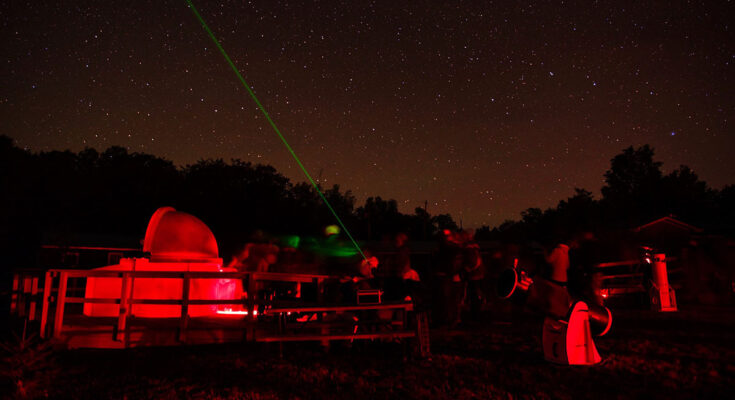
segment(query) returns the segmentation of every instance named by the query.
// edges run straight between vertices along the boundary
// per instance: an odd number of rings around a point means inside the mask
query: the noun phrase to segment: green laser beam
[[[243,77],[237,68],[206,23],[193,4],[191,0],[186,0],[189,6],[202,26],[214,43],[240,81],[252,98],[275,132],[283,143],[302,171],[336,219],[362,257],[367,260],[367,258],[351,234],[338,215],[310,175],[302,163],[278,128]]]

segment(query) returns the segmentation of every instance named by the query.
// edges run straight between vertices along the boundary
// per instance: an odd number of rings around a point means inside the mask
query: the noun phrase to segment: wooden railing
[[[41,338],[64,340],[73,340],[79,334],[73,347],[95,347],[99,344],[121,348],[149,343],[136,341],[142,332],[163,333],[167,344],[200,342],[202,330],[205,336],[222,329],[235,330],[242,333],[228,334],[228,338],[239,337],[244,340],[270,342],[318,340],[344,340],[390,338],[420,338],[419,349],[423,355],[429,351],[427,322],[424,313],[413,313],[413,303],[409,301],[391,303],[355,304],[324,303],[324,285],[327,280],[340,281],[337,277],[325,275],[257,272],[194,272],[79,270],[53,269],[48,271],[34,270],[20,270],[15,273],[11,306],[12,313],[29,321],[38,321]],[[342,326],[334,326],[335,330],[320,331],[316,334],[301,328],[291,336],[284,330],[287,314],[314,315],[320,321],[326,314],[355,313],[374,313],[383,310],[395,310],[401,315],[396,325],[382,332],[352,330],[346,334]],[[287,308],[280,299],[273,303],[266,299],[259,299],[255,294],[261,287],[260,282],[283,282],[315,284],[317,296],[307,303],[300,299],[290,302]],[[233,299],[191,299],[192,279],[242,280],[246,297]],[[133,290],[135,279],[181,279],[181,298],[168,299],[136,297]],[[243,306],[242,318],[231,319],[224,324],[204,318],[190,328],[190,306],[221,305]],[[178,317],[157,319],[165,323],[130,322],[129,318],[135,315],[134,305],[157,305],[180,306]],[[105,278],[120,279],[120,296],[100,297],[85,297],[85,281],[91,278]],[[115,317],[84,317],[76,311],[68,311],[68,305],[103,304],[119,306]],[[275,316],[279,327],[278,332],[270,333],[272,318],[257,324],[259,328],[256,338],[256,306],[266,306],[258,311],[264,315]],[[408,313],[416,323],[413,330],[409,330]],[[94,334],[95,339],[80,339],[90,332]],[[79,287],[75,290],[69,281],[79,283]],[[351,329],[359,325],[364,322],[348,324]],[[192,334],[187,342],[187,331]],[[65,324],[65,316],[71,321]]]
[[[600,263],[595,266],[596,271],[602,273],[602,289],[604,294],[612,296],[633,293],[644,292],[643,275],[644,261],[637,259]],[[682,272],[682,269],[676,265],[677,258],[673,257],[666,257],[668,274],[675,277]],[[674,287],[680,286],[678,279],[674,278]]]
[[[10,310],[11,314],[31,321],[35,321],[37,317],[38,304],[41,302],[42,295],[41,286],[43,284],[44,270],[36,269],[26,269],[14,272],[12,288],[10,294]]]
[[[117,271],[52,269],[45,272],[36,270],[23,270],[15,272],[11,301],[11,314],[33,321],[37,319],[38,304],[41,304],[40,327],[40,335],[44,338],[59,338],[63,332],[65,311],[67,304],[115,304],[119,305],[116,327],[113,331],[113,340],[125,340],[127,331],[127,323],[133,305],[172,305],[181,306],[179,321],[178,340],[185,341],[189,318],[189,307],[193,305],[244,305],[247,310],[245,318],[248,322],[247,337],[252,340],[254,333],[254,321],[256,301],[254,294],[259,282],[273,282],[315,283],[318,289],[316,293],[322,293],[323,283],[330,276],[311,274],[293,274],[258,272],[182,272],[160,271]],[[240,299],[190,299],[191,279],[239,279],[246,283],[247,291],[250,295]],[[74,278],[119,278],[122,283],[119,298],[89,298],[68,293],[69,280]],[[164,299],[134,298],[133,281],[141,278],[174,279],[182,279],[181,299]]]
[[[408,330],[408,313],[414,310],[413,303],[409,301],[383,303],[348,305],[306,305],[302,304],[294,305],[277,305],[271,308],[267,312],[277,317],[279,321],[277,335],[258,339],[261,341],[268,342],[300,341],[372,339],[389,338],[411,338],[416,337],[416,330]],[[327,329],[322,329],[321,333],[313,333],[303,330],[314,321],[321,321],[324,314],[373,312],[380,311],[395,311],[400,312],[400,317],[397,321],[399,330],[374,331],[366,332],[358,331],[358,326],[363,323],[358,318],[351,324],[346,324],[351,328],[349,332],[331,332]],[[292,313],[308,316],[305,320],[297,323],[296,333],[288,333],[286,317]],[[393,317],[386,321],[393,324]]]

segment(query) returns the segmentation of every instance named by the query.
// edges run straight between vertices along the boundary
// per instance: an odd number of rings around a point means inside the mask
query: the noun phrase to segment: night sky
[[[714,188],[735,182],[733,123],[735,119],[733,5],[730,1],[689,2],[593,1],[566,2],[312,1],[201,1],[193,2],[312,175],[327,187],[336,182],[356,195],[360,205],[368,195],[396,199],[404,213],[427,203],[429,213],[450,213],[465,226],[496,225],[528,208],[554,206],[580,186],[598,195],[611,159],[629,145],[652,144],[665,173],[685,163]],[[166,158],[181,166],[208,158],[239,159],[272,165],[296,182],[305,178],[184,1],[121,1],[5,2],[0,5],[3,62],[0,71],[0,131],[31,151],[103,149],[116,145]]]

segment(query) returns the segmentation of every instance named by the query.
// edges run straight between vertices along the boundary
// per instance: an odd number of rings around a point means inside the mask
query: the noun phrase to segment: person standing
[[[549,280],[559,285],[563,286],[567,286],[567,272],[570,265],[569,254],[570,246],[564,243],[558,243],[546,257],[546,260],[549,264],[551,268],[549,275]]]
[[[464,244],[463,253],[464,270],[466,282],[466,291],[467,303],[469,303],[469,320],[478,321],[485,297],[484,294],[483,285],[485,274],[485,267],[481,259],[479,245],[472,240]]]

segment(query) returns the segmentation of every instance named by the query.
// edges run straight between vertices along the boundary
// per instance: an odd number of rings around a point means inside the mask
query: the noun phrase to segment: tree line
[[[271,166],[236,160],[203,160],[181,168],[162,158],[113,146],[101,152],[89,147],[77,153],[69,151],[30,152],[16,146],[10,137],[0,135],[0,242],[8,265],[32,264],[38,245],[50,237],[63,237],[71,233],[106,234],[141,236],[151,215],[158,207],[169,205],[197,216],[215,232],[223,252],[241,245],[257,230],[277,234],[318,235],[325,226],[334,223],[334,218],[313,187],[306,183],[294,183]],[[685,222],[728,235],[735,233],[735,187],[731,184],[719,190],[711,188],[688,167],[682,166],[667,174],[663,173],[651,147],[645,145],[638,148],[628,147],[613,158],[598,200],[587,190],[577,188],[572,196],[550,209],[530,208],[522,212],[519,221],[507,221],[497,227],[484,226],[476,231],[476,240],[550,243],[580,231],[601,231],[630,228],[672,214]],[[431,215],[422,208],[416,208],[413,214],[400,213],[396,200],[370,197],[359,207],[352,192],[335,185],[321,191],[356,239],[377,241],[387,234],[405,232],[414,240],[431,240],[440,229],[458,229],[450,214]]]
[[[271,166],[251,163],[236,159],[227,162],[221,159],[204,160],[179,168],[170,161],[149,154],[130,152],[123,147],[113,146],[101,152],[89,147],[77,153],[66,150],[32,153],[16,146],[9,136],[0,136],[0,242],[7,257],[2,261],[27,264],[33,262],[32,256],[42,242],[54,237],[62,238],[75,233],[141,236],[152,213],[159,207],[168,205],[194,215],[203,220],[217,236],[221,251],[227,252],[245,243],[255,231],[277,234],[319,235],[326,225],[335,224],[335,219],[312,185],[305,183],[294,183]],[[415,239],[430,239],[441,229],[458,229],[450,214],[431,215],[419,207],[414,214],[400,213],[396,200],[370,197],[359,207],[352,192],[335,185],[320,190],[355,238],[366,240],[379,240],[385,234],[405,232]]]
[[[495,228],[483,227],[475,235],[482,238],[518,242],[534,241],[545,244],[568,238],[576,233],[586,231],[595,233],[627,230],[666,216],[672,216],[684,222],[704,229],[709,233],[731,236],[735,233],[735,185],[730,184],[718,190],[710,187],[687,166],[683,165],[665,175],[661,169],[662,163],[655,160],[654,149],[647,144],[636,148],[630,146],[611,159],[610,169],[604,173],[605,184],[601,189],[601,198],[596,200],[589,190],[577,188],[572,196],[559,202],[556,207],[546,209],[530,208],[521,213],[521,219],[517,221],[507,221]]]

